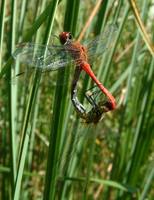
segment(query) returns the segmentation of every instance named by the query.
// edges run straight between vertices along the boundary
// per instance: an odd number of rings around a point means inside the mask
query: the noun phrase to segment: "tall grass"
[[[154,101],[153,88],[154,63],[152,42],[153,38],[153,8],[152,1],[131,0],[127,2],[107,0],[102,1],[84,0],[86,1],[70,0],[60,1],[56,0],[48,1],[18,1],[12,0],[10,5],[8,1],[2,0],[0,4],[0,87],[0,123],[1,131],[0,150],[1,154],[0,167],[0,199],[45,199],[105,199],[137,199],[141,200],[154,198],[154,177],[153,138],[154,110],[153,105]],[[72,32],[73,37],[77,39],[82,32],[83,37],[81,42],[88,41],[103,31],[112,24],[116,24],[117,29],[112,40],[112,46],[99,57],[93,60],[92,68],[102,83],[113,93],[117,101],[117,107],[115,111],[107,113],[97,125],[91,124],[85,124],[83,120],[78,117],[72,105],[70,98],[70,85],[74,71],[74,66],[69,66],[58,71],[44,72],[33,70],[12,57],[17,44],[27,42],[49,45],[58,41],[54,35],[58,35],[63,30]],[[82,75],[78,85],[78,96],[81,102],[88,108],[88,104],[83,93],[94,84],[87,75]],[[19,72],[26,72],[21,76],[16,76]],[[105,99],[102,94],[98,98]],[[98,4],[99,9],[95,8]]]

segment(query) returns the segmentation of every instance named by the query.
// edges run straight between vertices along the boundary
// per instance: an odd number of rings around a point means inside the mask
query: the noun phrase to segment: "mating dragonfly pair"
[[[103,51],[108,48],[111,43],[111,35],[115,33],[117,27],[112,26],[101,35],[97,36],[94,40],[90,41],[87,45],[83,46],[80,42],[72,40],[72,36],[70,32],[64,32],[60,33],[59,38],[61,45],[52,45],[50,46],[34,44],[29,43],[21,45],[17,48],[13,55],[16,60],[17,56],[21,62],[33,67],[38,70],[41,70],[42,72],[56,70],[65,67],[69,64],[73,62],[75,66],[75,71],[71,86],[71,99],[76,111],[80,117],[84,119],[86,123],[95,123],[99,122],[102,117],[103,113],[110,111],[115,109],[116,105],[115,99],[112,95],[102,84],[96,77],[91,68],[90,64],[90,59],[93,59],[94,56],[102,55]],[[97,104],[91,95],[87,95],[87,98],[92,107],[90,111],[86,111],[85,107],[79,101],[77,97],[77,85],[82,69],[91,77],[91,79],[95,82],[97,86],[103,94],[107,97],[107,101],[99,101]]]

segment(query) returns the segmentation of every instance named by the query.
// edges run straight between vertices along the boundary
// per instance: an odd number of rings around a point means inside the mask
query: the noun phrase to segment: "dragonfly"
[[[101,55],[110,46],[111,42],[112,34],[113,36],[118,28],[112,25],[104,32],[91,41],[84,45],[83,45],[78,41],[73,41],[71,32],[60,32],[59,37],[60,45],[42,45],[30,43],[20,44],[13,54],[13,57],[21,62],[26,64],[30,67],[43,72],[57,70],[61,68],[65,67],[73,63],[75,67],[75,71],[71,86],[71,99],[76,111],[80,117],[84,119],[86,123],[97,123],[100,119],[103,113],[116,109],[116,103],[115,99],[111,93],[104,87],[102,83],[98,80],[93,71],[90,63],[97,57]],[[77,84],[79,80],[80,75],[82,71],[85,71],[97,86],[102,93],[107,97],[107,102],[101,102],[97,103],[92,99],[88,98],[89,103],[92,105],[92,109],[88,113],[82,103],[78,100],[77,95]]]

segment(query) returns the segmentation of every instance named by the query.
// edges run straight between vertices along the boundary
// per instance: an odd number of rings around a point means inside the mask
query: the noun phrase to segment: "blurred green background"
[[[147,200],[154,200],[154,142],[153,138],[154,132],[154,94],[153,90],[154,60],[154,48],[152,44],[154,35],[154,0],[130,0],[126,1],[118,0],[55,0],[49,1],[29,0],[0,0],[0,7],[0,136],[0,199],[4,200],[13,199],[38,199],[48,200],[59,199],[118,200],[132,199]],[[73,77],[75,66],[69,66],[56,71],[41,72],[33,69],[12,57],[19,43],[29,42],[45,45],[51,45],[58,42],[54,35],[58,36],[61,31],[71,31],[74,40],[80,38],[81,43],[92,40],[97,35],[102,35],[102,55],[93,59],[92,68],[100,81],[104,84],[115,97],[117,102],[117,107],[115,111],[106,113],[101,121],[97,124],[87,124],[79,118],[71,102],[70,95],[70,85]],[[94,85],[87,75],[83,73],[78,84],[78,97],[88,110],[89,106],[85,98],[85,92]],[[111,38],[111,45],[105,52],[103,49],[109,36],[101,34],[111,26],[116,26],[117,30]],[[22,76],[15,76],[23,71]],[[102,94],[97,97],[105,99]]]

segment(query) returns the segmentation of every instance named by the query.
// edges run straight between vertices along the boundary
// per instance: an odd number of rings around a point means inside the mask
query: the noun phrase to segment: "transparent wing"
[[[60,45],[42,45],[30,43],[25,43],[27,44],[22,44],[18,46],[16,50],[13,54],[12,56],[16,59],[17,59],[22,63],[23,63],[27,64],[29,68],[31,67],[39,69],[43,71],[58,70],[56,69],[62,68],[70,64],[74,63],[75,62],[73,61],[77,61],[79,55],[79,49],[77,48],[73,48],[73,46],[71,45],[64,46]],[[94,59],[94,57],[98,57],[100,55],[108,48],[109,48],[112,43],[117,28],[115,25],[108,26],[105,31],[90,42],[86,44],[87,48],[88,56],[91,59],[88,61],[92,62]],[[77,58],[77,59],[74,60],[74,58]]]
[[[64,46],[52,45],[53,46],[46,45],[42,45],[30,43],[25,43],[27,44],[21,44],[21,45],[17,47],[16,51],[14,52],[12,56],[16,59],[17,59],[22,63],[28,64],[30,66],[39,69],[43,71],[54,70],[64,67],[69,64],[75,61],[73,59],[68,52],[69,49],[67,47],[67,52]],[[77,52],[74,48],[73,50],[73,54],[77,53]]]
[[[107,49],[111,48],[111,47],[113,44],[113,42],[115,38],[116,33],[118,29],[116,25],[113,24],[108,26],[107,27],[103,33],[95,37],[95,39],[91,41],[84,45],[88,46],[87,47],[88,57],[90,60],[90,61],[96,57],[97,57],[103,54]]]

